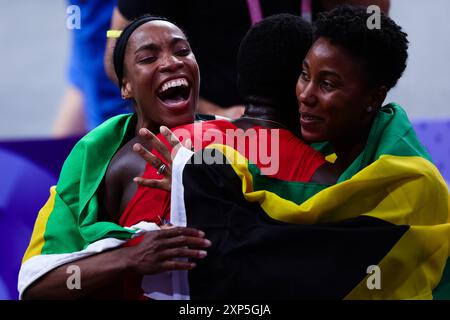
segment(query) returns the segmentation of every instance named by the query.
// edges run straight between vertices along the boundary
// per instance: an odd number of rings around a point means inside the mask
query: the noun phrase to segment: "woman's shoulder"
[[[82,144],[99,142],[103,139],[108,138],[116,138],[125,134],[133,117],[132,113],[127,114],[123,114],[115,116],[107,120],[86,134],[86,135],[78,142]]]
[[[130,121],[132,118],[132,114],[126,114],[122,115],[116,116],[108,120],[88,133],[77,142],[66,159],[63,168],[63,173],[68,168],[75,171],[75,168],[79,168],[81,171],[81,167],[85,166],[86,162],[93,163],[109,161],[122,144],[125,136],[130,126]]]

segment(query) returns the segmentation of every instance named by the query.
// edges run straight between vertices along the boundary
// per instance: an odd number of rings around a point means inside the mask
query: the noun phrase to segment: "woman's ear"
[[[377,110],[382,107],[387,95],[387,91],[388,91],[386,86],[382,86],[375,88],[372,93],[370,99],[371,100],[370,104]]]
[[[387,95],[387,89],[385,86],[381,86],[371,89],[369,92],[369,94],[366,99],[365,105],[363,106],[367,111],[369,114],[380,109],[382,107]]]
[[[121,94],[123,99],[129,99],[133,97],[132,90],[132,88],[128,80],[124,77],[122,84],[121,90]]]

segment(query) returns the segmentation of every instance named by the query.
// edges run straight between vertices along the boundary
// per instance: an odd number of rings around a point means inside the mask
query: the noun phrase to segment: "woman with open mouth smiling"
[[[193,122],[199,93],[199,69],[186,37],[180,29],[168,21],[160,20],[154,20],[132,28],[125,29],[123,36],[118,40],[117,45],[120,50],[115,50],[114,59],[114,65],[118,76],[123,98],[135,100],[138,119],[137,128],[145,128],[158,133],[160,124],[171,127]],[[120,48],[125,45],[125,49]]]
[[[79,141],[64,164],[58,184],[52,191],[45,210],[41,211],[36,223],[36,228],[24,259],[19,282],[19,291],[23,299],[59,299],[89,297],[102,298],[142,298],[140,291],[130,293],[124,280],[130,273],[152,275],[172,270],[191,270],[196,264],[179,258],[202,258],[207,254],[203,249],[211,245],[202,232],[192,228],[174,228],[161,230],[152,222],[126,228],[119,225],[120,215],[136,193],[137,185],[132,179],[144,172],[147,161],[133,151],[132,145],[138,142],[144,143],[138,133],[142,127],[158,134],[160,126],[175,127],[193,122],[199,93],[199,68],[186,36],[177,26],[161,17],[144,16],[131,23],[123,31],[117,42],[114,54],[114,66],[119,80],[123,98],[133,100],[135,113],[114,117],[92,131]],[[67,263],[72,262],[81,273],[79,290],[70,290],[67,280]],[[139,238],[140,244],[107,251],[100,255],[93,255],[99,250],[90,248],[100,245],[102,251],[113,248],[146,231],[151,231]],[[164,191],[155,190],[153,199],[158,199]],[[45,233],[38,233],[39,225],[44,225]],[[158,210],[161,208],[149,206],[149,210]],[[132,275],[127,283],[133,283]]]

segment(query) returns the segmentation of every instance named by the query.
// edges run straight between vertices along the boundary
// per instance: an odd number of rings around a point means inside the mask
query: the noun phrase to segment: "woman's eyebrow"
[[[141,51],[147,50],[151,51],[155,51],[159,50],[159,46],[153,43],[148,43],[139,47],[135,52],[135,54]]]
[[[342,81],[342,80],[341,76],[337,73],[331,70],[321,70],[319,73],[320,75],[324,77],[327,76],[332,76],[337,78],[337,79]]]
[[[170,42],[170,43],[172,46],[177,44],[179,42],[184,42],[188,43],[188,40],[186,38],[180,37],[173,37],[171,41]]]
[[[135,54],[141,51],[147,50],[151,51],[155,51],[160,50],[160,46],[154,43],[146,43],[148,44],[141,45],[135,52]],[[170,42],[170,45],[173,46],[177,44],[179,42],[184,42],[188,43],[187,39],[186,39],[182,37],[173,37]]]

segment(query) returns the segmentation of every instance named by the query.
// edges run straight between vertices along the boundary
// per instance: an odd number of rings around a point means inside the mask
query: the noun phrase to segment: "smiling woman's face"
[[[157,20],[145,23],[134,31],[130,38],[125,52],[124,65],[125,73],[123,79],[122,94],[128,98],[133,98],[136,102],[136,110],[144,126],[152,130],[157,130],[161,124],[170,127],[193,122],[199,93],[199,68],[185,35],[178,27],[169,22]]]
[[[344,48],[334,44],[326,38],[319,38],[312,46],[303,63],[303,71],[297,83],[296,90],[299,106],[302,137],[309,142],[329,141],[341,144],[350,139],[354,139],[356,134],[363,135],[369,128],[374,114],[367,111],[370,104],[370,90],[367,85],[367,77],[362,62],[355,58]]]

